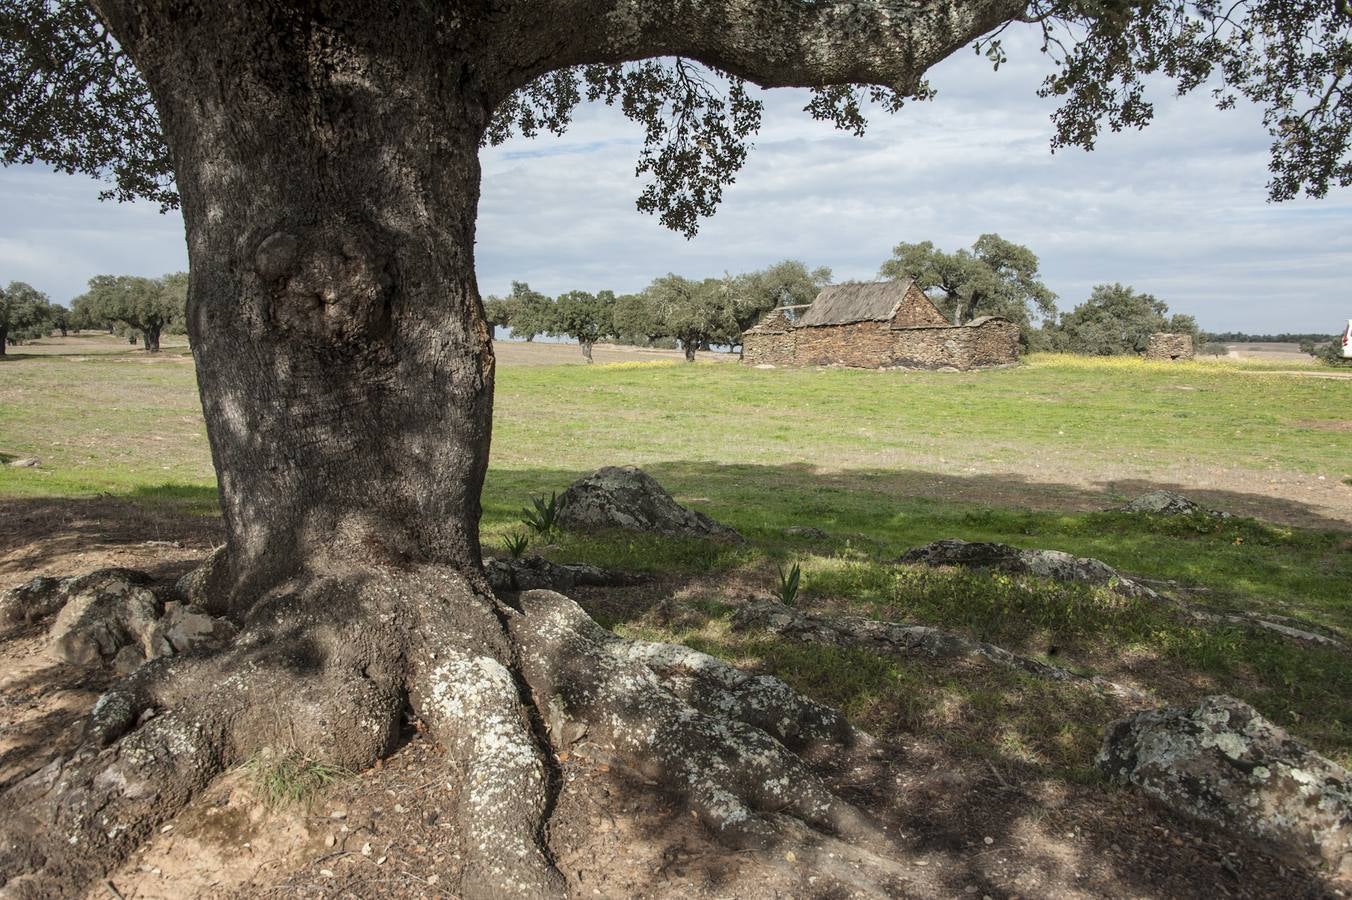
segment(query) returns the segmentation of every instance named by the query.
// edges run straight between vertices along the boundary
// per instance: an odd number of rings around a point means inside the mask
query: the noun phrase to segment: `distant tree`
[[[666,336],[660,311],[647,291],[641,293],[620,295],[615,301],[612,313],[613,329],[618,340],[651,346],[660,338]]]
[[[62,337],[66,337],[71,329],[70,312],[66,307],[56,304],[51,304],[50,309],[52,316],[52,323],[54,327],[60,331]]]
[[[1342,336],[1338,335],[1322,343],[1315,344],[1310,351],[1315,358],[1328,365],[1343,367],[1352,366],[1352,359],[1346,358],[1342,355]]]
[[[553,317],[547,332],[553,335],[570,337],[577,340],[587,363],[593,363],[592,350],[595,342],[613,333],[614,326],[612,317],[616,299],[612,291],[606,290],[594,295],[584,291],[572,291],[559,296],[554,302]]]
[[[1316,344],[1331,339],[1329,334],[1303,333],[1255,334],[1241,332],[1208,332],[1202,332],[1202,338],[1206,341],[1238,343],[1246,342],[1261,343],[1297,343],[1303,346]]]
[[[527,283],[514,281],[510,293],[497,308],[506,315],[513,338],[531,341],[538,335],[549,333],[553,324],[554,306],[549,297],[531,289]]]
[[[24,282],[14,281],[0,291],[0,355],[5,355],[7,345],[33,339],[40,336],[50,329],[52,317],[51,305],[47,295]]]
[[[810,304],[821,290],[831,282],[832,272],[828,266],[809,270],[806,264],[799,260],[787,259],[761,270],[744,273],[735,277],[737,296],[732,311],[737,326],[738,336],[731,344],[740,344],[740,333],[753,326],[765,311],[778,307]]]
[[[485,320],[492,328],[503,327],[510,327],[513,309],[517,306],[510,297],[506,298],[494,296],[488,296],[483,301]]]
[[[1057,328],[1058,336],[1055,349],[1091,355],[1113,355],[1143,352],[1147,347],[1150,335],[1155,332],[1175,332],[1192,334],[1195,346],[1200,343],[1200,332],[1193,317],[1185,314],[1167,315],[1168,307],[1164,302],[1149,294],[1137,293],[1132,287],[1116,284],[1099,285],[1093,288],[1090,298],[1062,317]]]
[[[971,248],[950,253],[937,249],[932,242],[900,243],[894,247],[892,258],[882,264],[880,276],[891,279],[911,278],[923,290],[936,299],[936,305],[956,324],[963,324],[980,315],[1001,315],[1019,324],[1022,333],[1030,331],[1032,309],[1045,319],[1056,314],[1055,295],[1040,279],[1038,257],[1026,247],[1006,240],[995,234],[982,234]]]
[[[663,336],[674,338],[683,351],[687,362],[693,362],[697,350],[714,342],[727,342],[736,329],[736,321],[732,313],[736,289],[729,279],[707,279],[703,282],[696,282],[674,274],[669,274],[653,281],[646,291],[660,318]]]
[[[70,324],[77,332],[81,330],[95,330],[106,331],[111,335],[115,329],[115,323],[99,308],[95,298],[86,292],[76,297],[71,301],[70,312]]]
[[[147,352],[159,352],[162,330],[184,319],[187,285],[187,273],[175,273],[158,278],[102,275],[90,279],[88,292],[73,303],[84,314],[109,322],[119,323],[129,330],[140,334]]]

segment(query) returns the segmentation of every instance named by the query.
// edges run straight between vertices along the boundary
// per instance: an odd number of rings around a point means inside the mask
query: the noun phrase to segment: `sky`
[[[1206,93],[1178,100],[1163,86],[1156,93],[1156,121],[1144,131],[1103,135],[1095,151],[1050,150],[1052,101],[1035,96],[1046,65],[1029,41],[1007,40],[1012,60],[997,72],[971,51],[961,51],[930,72],[939,96],[891,115],[876,111],[863,139],[839,131],[802,113],[806,92],[764,91],[765,119],[746,166],[694,241],[668,231],[633,205],[643,185],[633,176],[642,132],[611,108],[584,105],[567,135],[514,141],[485,151],[476,262],[483,294],[504,294],[516,279],[550,295],[573,289],[635,291],[666,272],[700,278],[757,269],[788,257],[832,269],[836,280],[873,279],[896,243],[929,240],[947,251],[970,245],[981,233],[994,232],[1034,250],[1062,311],[1081,303],[1095,284],[1120,282],[1159,297],[1175,312],[1191,313],[1207,331],[1339,332],[1352,313],[1352,189],[1335,190],[1322,200],[1266,201],[1268,136],[1255,108],[1215,111]],[[152,205],[100,202],[97,182],[36,167],[10,167],[0,177],[0,281],[26,280],[58,302],[69,302],[94,274],[156,275],[187,268],[181,217]]]

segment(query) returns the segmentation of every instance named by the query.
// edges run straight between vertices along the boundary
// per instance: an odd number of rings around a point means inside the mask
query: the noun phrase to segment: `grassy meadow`
[[[1124,708],[1096,693],[999,670],[887,659],[860,651],[829,651],[730,630],[731,605],[749,592],[773,590],[777,566],[798,562],[803,572],[801,606],[944,626],[1076,669],[1130,682],[1178,703],[1216,692],[1235,694],[1343,763],[1352,763],[1352,657],[1237,628],[1197,624],[1167,608],[1096,589],[1000,575],[902,567],[890,562],[910,546],[945,537],[1000,541],[1094,556],[1135,575],[1172,582],[1180,598],[1215,609],[1283,613],[1352,635],[1352,381],[1295,376],[1290,365],[1215,361],[1173,365],[1036,355],[1017,368],[970,374],[824,370],[766,371],[725,364],[500,365],[492,461],[484,498],[485,547],[497,552],[532,496],[563,490],[570,481],[604,464],[640,464],[685,503],[737,528],[751,540],[744,546],[614,535],[559,535],[543,551],[552,557],[661,574],[652,591],[678,594],[682,615],[653,615],[653,603],[600,604],[596,615],[621,632],[674,639],[780,676],[883,734],[925,738],[953,751],[1060,778],[1089,780],[1102,727]],[[88,337],[0,362],[0,453],[42,458],[38,469],[0,468],[0,505],[36,498],[118,497],[139,507],[215,515],[215,489],[190,356],[172,347],[153,360]],[[1236,517],[1160,518],[1107,511],[1156,486],[1176,488]],[[818,540],[785,536],[793,525],[814,526],[828,535]]]

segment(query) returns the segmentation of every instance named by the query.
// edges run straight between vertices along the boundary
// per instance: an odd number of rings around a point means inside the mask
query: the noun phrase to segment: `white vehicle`
[[[1350,319],[1341,337],[1341,354],[1343,358],[1352,359],[1352,319]]]

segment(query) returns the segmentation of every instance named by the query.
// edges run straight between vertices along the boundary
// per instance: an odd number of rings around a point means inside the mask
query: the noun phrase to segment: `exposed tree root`
[[[836,715],[796,695],[774,679],[737,679],[710,658],[652,645],[634,645],[599,627],[570,599],[548,591],[532,591],[520,596],[522,615],[509,623],[519,648],[521,669],[539,709],[546,711],[554,743],[579,742],[683,796],[707,827],[726,844],[735,847],[765,847],[777,841],[777,833],[764,813],[787,813],[821,829],[856,837],[875,837],[879,832],[858,811],[832,794],[798,756],[771,734],[797,745],[830,740],[846,746],[855,735]]]
[[[736,848],[765,847],[802,833],[792,820],[864,846],[888,845],[879,828],[834,794],[808,763],[872,746],[836,712],[802,697],[774,678],[752,676],[688,648],[624,640],[599,627],[571,599],[546,591],[527,591],[513,608],[487,596],[449,569],[427,568],[312,578],[271,592],[249,612],[233,645],[215,654],[156,659],[116,685],[92,710],[82,748],[22,781],[0,798],[0,897],[45,897],[72,894],[110,869],[221,772],[264,750],[288,752],[353,769],[366,768],[392,749],[404,709],[410,705],[449,751],[447,776],[458,788],[468,861],[461,894],[473,897],[562,897],[566,887],[552,860],[543,834],[557,788],[555,754],[581,749],[656,783],[683,800],[721,842]]]

